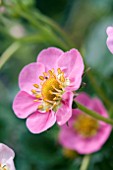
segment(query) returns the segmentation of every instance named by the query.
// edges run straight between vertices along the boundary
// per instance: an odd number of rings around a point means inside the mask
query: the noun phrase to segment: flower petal
[[[49,112],[41,113],[37,111],[35,113],[29,116],[26,123],[28,128],[32,133],[36,133],[37,134],[42,132],[48,129],[52,126],[53,126],[56,121],[56,117],[54,113],[55,112]]]
[[[56,113],[56,116],[57,122],[59,125],[63,125],[64,124],[69,120],[72,115],[72,108],[73,94],[72,92],[68,92],[64,94],[63,97],[62,105],[58,110]]]
[[[99,127],[96,134],[94,136],[90,137],[86,137],[86,138],[77,132],[76,129],[73,128],[73,123],[76,122],[77,115],[81,114],[81,111],[77,109],[73,109],[73,115],[69,121],[69,126],[64,125],[63,127],[62,125],[59,136],[59,140],[60,144],[69,149],[75,150],[76,151],[81,154],[90,154],[99,150],[100,150],[103,145],[106,141],[110,135],[112,128],[112,126],[105,123],[101,123],[101,121],[99,121]],[[98,98],[94,98],[92,99],[85,93],[81,93],[80,95],[76,97],[76,101],[77,101],[89,108],[96,111],[100,114],[108,118],[107,113],[102,103]]]
[[[58,65],[65,74],[65,76],[69,78],[70,79],[70,83],[69,87],[74,89],[75,90],[76,90],[80,87],[82,74],[83,74],[84,66],[82,57],[79,52],[79,51],[75,49],[71,49],[70,51],[66,52],[62,55],[60,57],[58,61]]]
[[[89,104],[93,102],[92,101],[88,94],[87,94],[84,92],[80,93],[75,99],[75,101],[79,102],[85,106],[89,108],[89,106],[92,104]]]
[[[112,28],[111,26],[107,28],[106,32],[108,36],[106,43],[108,47],[108,48],[113,55],[113,26]]]
[[[21,118],[25,118],[32,113],[37,110],[38,104],[40,104],[34,101],[35,99],[35,98],[24,91],[20,91],[16,96],[13,103],[13,109],[17,117]]]
[[[99,99],[96,97],[92,99],[93,104],[92,109],[97,112],[101,115],[105,117],[108,117],[108,114],[103,104],[100,100],[101,99]]]
[[[13,159],[15,155],[14,151],[6,145],[1,143],[0,144],[0,163],[1,163],[5,164],[9,159]]]
[[[31,93],[31,90],[34,88],[33,85],[34,84],[40,83],[39,76],[42,75],[43,72],[45,72],[45,68],[43,64],[39,63],[31,63],[24,67],[20,73],[19,78],[19,85],[20,89],[29,93]]]
[[[14,162],[12,158],[11,158],[6,162],[6,166],[8,166],[8,168],[12,170],[16,170],[14,164]]]
[[[50,70],[48,69],[56,68],[56,62],[60,56],[64,53],[63,51],[59,49],[54,47],[51,47],[46,49],[41,51],[38,56],[37,61],[38,62],[39,62],[45,65],[46,67],[46,71]]]

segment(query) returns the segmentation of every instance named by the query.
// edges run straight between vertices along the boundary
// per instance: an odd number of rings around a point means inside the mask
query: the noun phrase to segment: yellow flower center
[[[57,92],[56,90],[61,90],[61,91],[63,90],[59,87],[60,83],[55,79],[57,78],[51,77],[45,81],[42,86],[41,93],[43,97],[44,100],[48,100],[53,101],[56,96]]]
[[[74,124],[74,128],[76,131],[78,133],[84,137],[90,137],[95,136],[98,130],[99,126],[98,121],[95,119],[91,117],[84,114],[80,114],[77,118]]]
[[[0,170],[9,170],[9,168],[5,165],[0,164]]]
[[[64,73],[65,72],[62,72],[60,68],[59,69],[58,67],[56,75],[54,69],[48,71],[43,73],[43,76],[39,76],[40,81],[41,79],[40,85],[36,84],[32,85],[37,89],[33,89],[31,90],[33,94],[34,96],[35,94],[36,100],[33,101],[39,102],[42,103],[38,106],[38,110],[45,111],[47,111],[52,110],[57,111],[57,110],[61,104],[62,96],[65,91],[65,86],[66,88],[69,84],[70,83],[68,78],[65,78]]]

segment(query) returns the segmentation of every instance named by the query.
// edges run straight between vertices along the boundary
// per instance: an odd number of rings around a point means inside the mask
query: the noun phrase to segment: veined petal
[[[26,123],[29,130],[33,133],[37,133],[37,134],[42,132],[48,129],[52,126],[53,126],[56,121],[56,117],[54,113],[55,112],[49,111],[50,112],[41,113],[37,111],[36,112],[29,116]]]
[[[63,97],[62,105],[58,110],[56,113],[56,116],[57,122],[59,125],[63,125],[64,124],[71,118],[72,114],[72,108],[73,94],[72,92],[68,92],[64,94]]]
[[[20,73],[19,78],[19,85],[20,89],[29,93],[31,93],[31,91],[34,87],[33,88],[33,84],[38,84],[40,82],[39,77],[40,76],[41,76],[44,71],[45,73],[45,68],[43,64],[39,63],[31,63],[24,67]]]
[[[50,47],[50,48],[45,49],[40,52],[37,59],[37,62],[39,62],[45,65],[46,67],[46,71],[47,71],[53,68],[56,68],[56,62],[60,56],[64,53],[63,51],[59,49],[54,47]]]
[[[35,99],[34,97],[24,91],[20,91],[16,96],[13,103],[13,109],[17,117],[21,118],[25,118],[32,113],[37,110],[38,105],[39,103],[34,101]]]

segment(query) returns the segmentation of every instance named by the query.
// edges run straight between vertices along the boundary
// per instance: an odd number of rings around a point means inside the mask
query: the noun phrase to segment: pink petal
[[[12,170],[17,170],[15,168],[13,159],[10,159],[6,162],[6,166],[8,166],[8,168]]]
[[[63,53],[63,51],[59,49],[54,47],[49,47],[51,48],[48,48],[44,50],[41,51],[38,56],[37,61],[38,62],[39,62],[45,65],[46,67],[46,71],[52,69],[52,68],[56,68],[56,63],[58,59]]]
[[[94,136],[90,138],[85,138],[80,135],[81,134],[76,133],[72,127],[71,125],[70,127],[70,119],[69,121],[69,126],[65,126],[67,125],[61,127],[61,130],[59,134],[59,142],[62,146],[67,148],[70,149],[74,150],[81,154],[90,154],[99,150],[100,150],[103,145],[106,141],[110,135],[112,128],[111,126],[106,124],[105,126],[101,125],[100,129],[95,136]]]
[[[28,117],[27,121],[26,123],[29,130],[33,133],[37,133],[37,134],[47,130],[48,129],[52,126],[53,126],[56,121],[56,117],[54,113],[55,112],[49,112],[41,113],[37,111],[35,113]]]
[[[91,99],[87,93],[83,92],[79,94],[75,99],[75,101],[76,101],[82,104],[87,107],[88,107],[92,104],[90,104],[92,99]]]
[[[108,36],[106,43],[107,43],[108,48],[113,55],[113,27],[109,26],[111,27],[108,27],[106,31]]]
[[[71,49],[70,51],[66,52],[62,55],[60,57],[58,61],[58,66],[62,69],[60,70],[64,71],[66,78],[67,76],[70,80],[70,85],[69,87],[75,90],[76,90],[80,87],[82,74],[83,74],[84,66],[82,57],[79,52],[79,51],[75,49]]]
[[[68,121],[69,126],[65,126],[67,125],[62,126],[60,132],[59,137],[59,141],[62,146],[63,144],[63,147],[66,147],[70,149],[76,150],[78,153],[83,154],[90,154],[99,150],[100,150],[103,145],[106,141],[110,135],[112,129],[111,125],[109,125],[105,123],[101,123],[101,121],[99,121],[99,128],[96,135],[88,138],[83,137],[83,136],[76,132],[77,131],[73,128],[73,124],[76,120],[77,115],[81,114],[80,110],[76,109],[73,109],[73,115],[69,121],[69,123]],[[84,105],[89,108],[96,111],[100,114],[106,117],[108,117],[108,115],[105,108],[104,107],[102,103],[98,98],[95,98],[91,99],[86,93],[81,93],[76,99],[76,100]]]
[[[90,138],[84,138],[82,137],[78,134],[75,135],[75,144],[73,146],[76,151],[78,151],[78,153],[83,154],[90,154],[99,150],[100,150],[103,145],[106,141],[110,135],[112,129],[111,126],[106,124],[106,126],[101,126],[99,131],[98,131],[96,135]]]
[[[93,104],[92,109],[100,114],[105,117],[108,117],[108,114],[103,104],[100,100],[101,99],[99,99],[95,97],[95,98],[92,99]]]
[[[9,159],[13,159],[15,155],[14,151],[10,148],[4,144],[0,143],[0,163],[4,163],[3,164],[7,162]]]
[[[17,117],[21,118],[25,118],[32,113],[37,110],[38,104],[40,104],[34,101],[35,99],[34,97],[23,91],[20,91],[16,96],[13,103],[13,109]]]
[[[58,110],[56,113],[56,117],[57,121],[58,124],[61,125],[65,124],[70,118],[72,115],[72,105],[73,97],[73,93],[69,92],[65,93],[63,96],[63,100],[62,105]]]
[[[31,93],[31,90],[34,89],[33,84],[38,84],[40,83],[39,76],[43,74],[44,71],[45,73],[45,67],[40,63],[31,63],[24,67],[20,73],[19,78],[19,85],[20,89],[29,93]]]
[[[59,139],[59,143],[64,147],[65,147],[69,149],[74,149],[75,141],[75,135],[72,128],[70,128],[70,119],[68,123],[69,123],[69,126],[65,125],[61,126],[61,128],[58,139]]]

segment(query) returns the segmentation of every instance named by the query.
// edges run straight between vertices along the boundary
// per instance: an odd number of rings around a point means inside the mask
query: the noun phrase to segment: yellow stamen
[[[47,112],[51,109],[47,108],[46,111]]]
[[[32,85],[36,88],[39,88],[39,85],[37,84]]]
[[[43,81],[45,78],[43,76],[39,76],[39,79]]]
[[[63,89],[63,87],[60,83],[59,88]]]
[[[41,94],[36,94],[35,97],[37,98],[41,98],[42,97]]]
[[[38,107],[39,111],[41,109],[43,109],[43,105],[39,105]]]
[[[49,75],[45,72],[43,72],[43,75],[46,77]]]
[[[54,69],[53,67],[51,71],[54,73]]]
[[[58,74],[61,74],[62,72],[60,68],[57,69]]]
[[[65,79],[63,75],[62,74],[61,79],[60,77],[61,82],[65,82]]]
[[[38,94],[37,93],[35,89],[33,89],[30,91],[34,94]]]
[[[51,77],[53,74],[53,73],[50,69],[48,72],[50,75]]]

